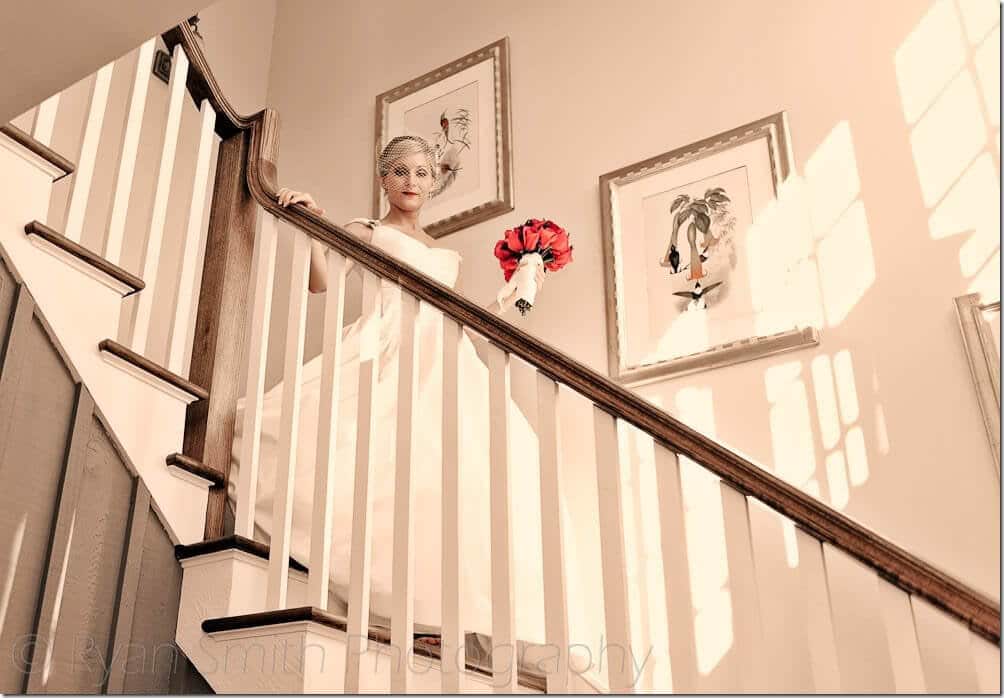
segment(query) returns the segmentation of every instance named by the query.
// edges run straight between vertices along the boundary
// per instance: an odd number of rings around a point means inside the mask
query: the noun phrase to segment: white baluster
[[[722,481],[721,486],[722,506],[728,565],[728,572],[734,631],[734,648],[738,653],[741,688],[737,685],[735,689],[750,692],[766,690],[766,663],[763,651],[764,641],[747,500],[745,495]]]
[[[252,265],[252,289],[251,316],[249,321],[248,366],[246,383],[239,470],[236,495],[235,534],[253,539],[258,476],[262,412],[273,289],[277,234],[277,220],[272,214],[263,211],[258,219],[258,228],[255,238]]]
[[[828,579],[825,567],[822,543],[801,529],[795,528],[802,589],[805,595],[807,626],[806,632],[813,679],[816,692],[834,693],[842,691]]]
[[[128,109],[115,182],[115,186],[108,230],[105,242],[104,257],[113,264],[120,264],[127,213],[132,191],[140,136],[142,128],[144,114],[155,46],[155,39],[151,38],[142,45],[138,52],[136,69],[128,102]]]
[[[282,407],[278,456],[270,544],[266,609],[273,610],[285,608],[287,592],[295,477],[298,446],[300,403],[307,304],[310,238],[300,230],[293,230],[291,277],[284,361]]]
[[[971,652],[970,631],[962,621],[938,608],[919,596],[913,595],[911,600],[926,689],[932,693],[976,693],[980,688]]]
[[[333,520],[334,470],[336,464],[342,349],[342,328],[344,316],[345,285],[348,262],[343,255],[329,248],[326,253],[327,283],[323,337],[323,351],[317,434],[318,443],[315,467],[314,495],[307,604],[327,610],[330,567],[330,556]]]
[[[604,607],[606,624],[608,673],[610,691],[614,693],[633,693],[635,688],[634,667],[631,651],[631,627],[626,578],[626,563],[621,471],[616,418],[594,404],[593,408],[596,451],[597,483]]]
[[[391,620],[392,646],[396,649],[391,668],[391,693],[407,693],[409,688],[409,668],[413,645],[414,619],[414,545],[413,508],[414,490],[411,468],[413,462],[417,420],[414,411],[418,395],[419,351],[416,342],[416,324],[418,317],[419,303],[417,298],[402,292],[399,355],[399,385],[397,399],[397,447],[396,452],[393,533],[392,613]]]
[[[538,410],[538,432],[540,467],[540,492],[542,524],[543,584],[545,605],[545,628],[547,644],[559,649],[555,666],[547,674],[547,693],[568,693],[569,636],[566,581],[565,577],[563,532],[560,491],[561,487],[560,419],[559,402],[561,394],[559,385],[547,376],[537,373]]]
[[[378,408],[375,404],[377,373],[379,369],[379,324],[375,323],[363,329],[360,339],[360,354],[357,428],[351,540],[350,574],[344,690],[348,693],[358,693],[360,689],[360,673],[361,657],[368,647],[368,639],[371,563],[372,493],[370,488],[373,454],[379,436],[376,431],[375,417]],[[369,271],[363,270],[362,317],[372,317],[380,303],[380,280]]]
[[[184,249],[179,277],[178,297],[176,303],[168,355],[168,370],[180,375],[184,370],[186,351],[194,330],[192,323],[193,312],[200,285],[196,268],[200,250],[204,245],[205,229],[203,225],[210,163],[212,154],[216,114],[208,100],[203,100],[200,111],[200,137],[198,146],[192,199],[184,242]]]
[[[34,116],[31,130],[31,134],[34,139],[43,145],[50,146],[60,99],[60,93],[56,93],[41,103],[36,110]]]
[[[459,506],[460,478],[460,458],[462,451],[462,415],[459,410],[460,394],[463,378],[459,372],[459,351],[462,327],[450,317],[443,316],[443,397],[442,430],[443,435],[442,496],[442,595],[441,599],[442,619],[441,642],[442,693],[447,694],[460,693],[460,671],[464,669],[466,653],[460,620],[460,540],[462,525]]]
[[[146,353],[159,261],[176,156],[176,149],[180,127],[189,61],[180,44],[174,48],[168,91],[168,107],[165,134],[160,161],[152,211],[141,276],[147,286],[139,295],[133,333],[132,348],[141,355]]]
[[[840,691],[847,693],[889,693],[896,690],[879,600],[875,571],[843,551],[825,542],[823,546],[825,566],[829,587],[841,681]]]
[[[1001,673],[1000,660],[1000,647],[993,643],[970,631],[971,649],[980,693],[1001,694],[1000,684]]]
[[[490,463],[490,484],[492,640],[493,685],[495,692],[514,693],[517,688],[516,646],[512,540],[509,428],[510,378],[510,359],[508,353],[490,344],[488,348],[490,437],[489,441]]]
[[[878,578],[879,602],[884,620],[896,693],[926,693],[926,688],[915,624],[909,594],[885,580]]]
[[[660,520],[660,534],[665,586],[667,625],[673,693],[692,693],[698,690],[698,673],[696,653],[694,617],[690,585],[690,576],[686,542],[685,516],[678,456],[657,441],[654,446],[656,485]]]
[[[108,63],[97,71],[91,89],[87,119],[84,126],[81,150],[74,176],[64,231],[66,237],[75,242],[81,242],[86,208],[89,200],[91,187],[112,75],[114,63]]]

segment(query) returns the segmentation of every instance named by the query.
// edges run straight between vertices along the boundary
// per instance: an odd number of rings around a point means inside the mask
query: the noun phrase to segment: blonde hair
[[[424,155],[428,161],[431,174],[435,181],[438,177],[437,158],[435,150],[426,140],[418,136],[405,135],[393,138],[384,148],[378,158],[378,171],[381,178],[385,177],[390,171],[394,163],[406,156],[416,153]]]

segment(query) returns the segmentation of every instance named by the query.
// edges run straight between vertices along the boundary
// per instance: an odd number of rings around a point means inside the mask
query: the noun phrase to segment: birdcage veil
[[[402,135],[391,139],[377,156],[377,172],[383,188],[401,186],[399,181],[384,179],[394,171],[395,165],[412,155],[419,154],[424,156],[429,167],[430,187],[427,192],[428,198],[434,198],[447,189],[456,177],[457,170],[451,163],[448,153],[444,153],[425,139],[416,135]]]

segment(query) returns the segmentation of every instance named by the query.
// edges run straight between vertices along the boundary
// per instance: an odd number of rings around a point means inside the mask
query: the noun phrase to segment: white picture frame
[[[381,94],[376,97],[375,161],[387,143],[396,136],[415,135],[425,138],[440,153],[440,163],[448,163],[448,177],[441,176],[445,185],[442,191],[426,203],[423,212],[423,227],[430,236],[437,238],[511,211],[514,207],[509,84],[509,40],[504,38]],[[377,219],[386,214],[389,206],[376,172],[374,176],[373,214]]]
[[[769,299],[752,299],[750,276],[762,272],[762,265],[752,263],[765,255],[748,236],[793,170],[785,112],[779,113],[600,176],[610,377],[631,386],[705,370],[819,344],[819,330],[798,324],[780,302],[775,309]]]

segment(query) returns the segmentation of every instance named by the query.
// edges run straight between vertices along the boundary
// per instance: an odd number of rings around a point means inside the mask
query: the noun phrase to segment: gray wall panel
[[[11,657],[14,661],[0,661],[0,692],[21,692],[30,652],[40,598],[41,583],[47,565],[49,545],[75,398],[76,388],[64,364],[37,321],[33,319],[17,331],[26,335],[13,337],[11,346],[20,341],[27,356],[15,373],[4,375],[2,400],[13,407],[0,422],[0,568],[3,575],[0,586],[3,597],[0,607],[0,657]]]
[[[58,621],[58,631],[52,654],[52,673],[47,684],[47,691],[93,693],[101,691],[113,658],[108,655],[110,633],[116,601],[132,497],[133,479],[122,464],[96,419],[92,419],[76,515],[75,532],[69,553],[68,571],[64,586],[64,599]]]
[[[174,643],[182,574],[169,536],[145,494],[133,502],[138,481],[93,410],[93,402],[58,346],[0,249],[0,692],[100,693],[105,688],[136,694],[159,693],[213,693],[208,684]],[[130,566],[124,566],[131,541]],[[107,673],[117,660],[119,672]]]

